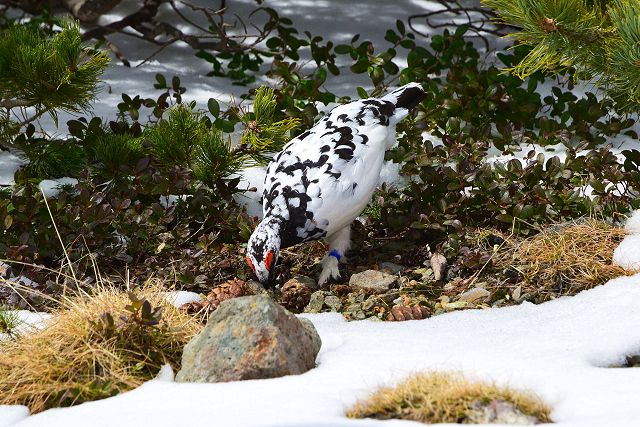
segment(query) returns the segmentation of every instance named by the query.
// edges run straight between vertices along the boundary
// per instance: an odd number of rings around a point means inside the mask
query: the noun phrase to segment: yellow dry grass
[[[469,422],[469,414],[477,402],[488,403],[492,401],[503,401],[511,403],[523,414],[533,416],[542,422],[550,422],[550,409],[540,398],[530,393],[512,390],[508,388],[466,379],[460,372],[427,372],[413,375],[396,386],[382,388],[373,393],[370,397],[357,403],[346,413],[351,418],[400,419],[429,423],[452,423]]]
[[[612,264],[612,254],[625,235],[625,230],[594,218],[589,218],[580,221],[551,227],[528,239],[518,242],[509,239],[506,248],[494,257],[494,262],[497,267],[515,269],[521,276],[522,293],[528,292],[539,295],[542,301],[561,295],[574,295],[579,292],[603,284],[611,279],[631,273],[618,266]]]
[[[201,327],[193,318],[165,302],[164,295],[166,288],[156,281],[151,280],[135,292],[137,296],[146,298],[153,307],[162,307],[162,321],[156,326],[146,329],[137,325],[126,327],[127,305],[131,304],[130,296],[112,284],[101,284],[95,293],[78,295],[62,300],[60,307],[42,330],[20,336],[16,339],[0,342],[0,404],[25,404],[35,413],[51,407],[66,406],[107,397],[132,389],[154,376],[164,362],[172,364],[177,369],[183,346]],[[108,334],[100,330],[101,316],[107,312],[111,314],[116,324],[115,332]]]

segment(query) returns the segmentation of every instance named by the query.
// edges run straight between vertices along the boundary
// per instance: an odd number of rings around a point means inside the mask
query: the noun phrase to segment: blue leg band
[[[341,258],[342,257],[339,252],[335,249],[332,249],[329,253],[328,255],[331,256],[335,257],[339,262]]]

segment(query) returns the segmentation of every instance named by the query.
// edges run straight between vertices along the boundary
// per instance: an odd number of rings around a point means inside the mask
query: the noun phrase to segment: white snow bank
[[[39,188],[43,193],[45,197],[49,198],[57,196],[60,192],[62,186],[66,185],[70,185],[74,186],[77,185],[78,181],[76,178],[64,177],[63,178],[42,180],[39,184]]]
[[[172,291],[170,292],[166,292],[165,296],[165,300],[169,303],[178,308],[184,304],[187,304],[193,302],[198,302],[202,301],[202,297],[198,294],[194,292],[184,291]]]
[[[18,405],[0,405],[0,427],[7,427],[13,425],[19,421],[29,416],[29,411],[27,407]]]
[[[640,419],[640,369],[605,368],[609,365],[622,362],[626,355],[640,353],[640,275],[613,279],[607,284],[570,298],[561,298],[541,305],[525,304],[505,308],[455,312],[420,321],[402,322],[346,322],[337,314],[306,315],[315,325],[322,339],[322,348],[318,357],[318,367],[302,375],[274,379],[210,384],[185,384],[156,380],[148,382],[136,390],[105,400],[87,403],[71,408],[49,410],[28,418],[17,424],[21,427],[48,426],[128,426],[145,425],[164,426],[187,425],[244,426],[375,426],[413,425],[405,422],[355,421],[344,418],[345,409],[378,386],[400,380],[414,371],[434,369],[461,370],[470,376],[535,391],[554,407],[552,416],[556,426],[637,426]]]
[[[0,151],[0,186],[11,186],[15,184],[14,178],[14,174],[20,167],[26,163],[16,155],[6,151]]]
[[[624,239],[615,250],[613,256],[613,263],[622,267],[627,270],[634,271],[640,271],[640,210],[637,210],[629,217],[625,225],[625,230],[631,233],[624,238]]]
[[[625,224],[625,228],[629,233],[636,234],[640,234],[640,210],[635,210],[637,211],[632,212],[631,216],[628,218]]]

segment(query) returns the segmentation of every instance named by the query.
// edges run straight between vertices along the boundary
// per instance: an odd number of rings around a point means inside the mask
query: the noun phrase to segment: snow
[[[29,414],[28,408],[24,406],[16,405],[5,405],[0,407],[0,427],[7,427],[13,425],[19,421],[27,417]]]
[[[70,185],[74,186],[77,185],[78,181],[76,178],[65,177],[57,179],[49,179],[43,180],[39,183],[39,187],[45,197],[49,198],[57,196],[60,192],[62,186],[66,185]]]
[[[629,233],[615,250],[613,256],[613,260],[614,264],[618,265],[630,271],[640,271],[640,210],[635,210],[628,219],[625,225],[625,230]]]
[[[33,312],[26,310],[10,310],[9,312],[16,316],[17,326],[11,331],[17,334],[27,333],[37,328],[41,328],[45,326],[45,321],[52,317],[49,313],[39,312]],[[7,334],[0,333],[0,341],[4,339],[8,338]],[[0,416],[0,423],[2,419]]]
[[[187,304],[193,302],[198,302],[202,301],[202,297],[198,293],[187,291],[172,291],[165,294],[165,300],[174,306],[178,308],[184,304]]]
[[[25,162],[16,155],[10,152],[4,151],[0,151],[0,187],[5,186],[10,186],[14,184],[14,174]]]

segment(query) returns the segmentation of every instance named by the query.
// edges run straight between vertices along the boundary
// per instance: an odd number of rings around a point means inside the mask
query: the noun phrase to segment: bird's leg
[[[318,280],[318,285],[321,286],[325,284],[330,278],[336,279],[340,277],[339,269],[338,265],[340,260],[344,255],[350,246],[350,224],[337,231],[326,238],[329,244],[329,251],[322,262],[322,271]]]

